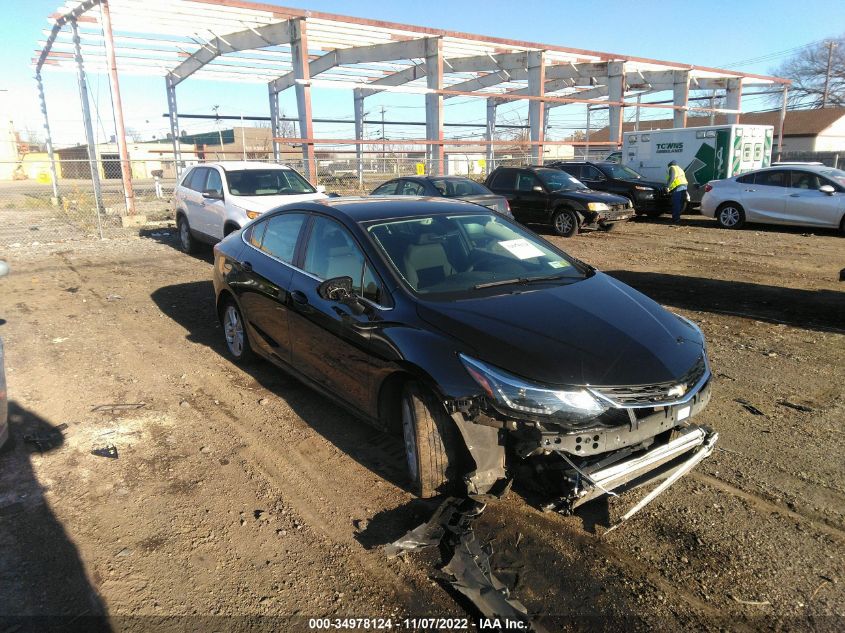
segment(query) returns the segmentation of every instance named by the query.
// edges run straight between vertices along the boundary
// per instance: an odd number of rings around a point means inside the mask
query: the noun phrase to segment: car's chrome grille
[[[675,380],[663,383],[627,386],[598,386],[589,388],[594,392],[619,406],[624,407],[659,406],[667,403],[685,399],[704,376],[707,371],[707,364],[703,354],[690,369],[682,376]]]

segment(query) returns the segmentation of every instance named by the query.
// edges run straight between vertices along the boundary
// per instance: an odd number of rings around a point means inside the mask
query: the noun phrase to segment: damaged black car
[[[710,396],[711,374],[703,333],[693,322],[668,311],[634,289],[576,259],[510,219],[458,200],[389,198],[339,198],[289,205],[263,215],[215,246],[214,287],[227,350],[234,361],[243,362],[258,354],[376,426],[403,435],[413,492],[426,498],[446,491],[480,497],[502,493],[517,469],[527,465],[555,479],[557,509],[566,511],[623,487],[660,477],[670,483],[710,454],[717,434],[692,420],[706,407]]]

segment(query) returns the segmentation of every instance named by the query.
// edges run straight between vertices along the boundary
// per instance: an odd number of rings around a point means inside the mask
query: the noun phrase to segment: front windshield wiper
[[[552,275],[552,276],[525,278],[517,278],[493,281],[480,283],[473,286],[473,289],[480,289],[506,285],[517,284],[523,285],[537,282],[552,281],[564,279],[574,279],[566,275]]]

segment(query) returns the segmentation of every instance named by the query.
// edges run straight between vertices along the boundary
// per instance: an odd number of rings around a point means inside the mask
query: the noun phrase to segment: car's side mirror
[[[222,200],[223,196],[222,192],[214,190],[208,189],[210,190],[204,190],[202,193],[203,198],[207,199],[216,200]]]
[[[324,281],[318,286],[317,291],[318,295],[325,300],[337,302],[347,306],[353,314],[358,315],[363,314],[366,310],[365,306],[353,292],[353,281],[351,277],[347,276],[341,276]]]
[[[326,189],[324,185],[317,185],[316,189],[317,193],[325,194],[326,190]]]
[[[330,198],[334,198],[341,197],[340,194],[339,194],[335,192],[331,192],[326,195]]]
[[[825,185],[820,186],[819,191],[828,195],[832,195],[835,193],[835,189],[832,185],[825,184]]]

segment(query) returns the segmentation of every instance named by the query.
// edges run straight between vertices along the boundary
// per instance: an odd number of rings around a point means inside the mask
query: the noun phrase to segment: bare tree
[[[788,95],[790,105],[809,108],[834,107],[845,107],[845,35],[804,48],[771,73],[789,79],[793,82]],[[773,99],[778,102],[781,98],[777,96]],[[828,82],[828,67],[830,70]]]

